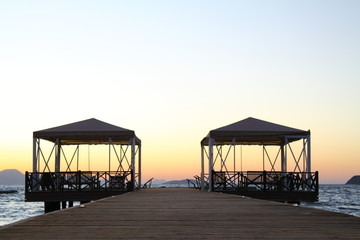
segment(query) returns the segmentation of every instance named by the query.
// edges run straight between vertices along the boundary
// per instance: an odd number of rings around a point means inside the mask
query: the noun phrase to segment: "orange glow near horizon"
[[[180,144],[176,142],[162,144],[155,143],[147,143],[143,144],[142,153],[142,181],[144,182],[151,178],[170,180],[191,179],[196,175],[200,175],[201,156],[200,152],[200,144],[194,145]],[[320,179],[320,183],[344,183],[353,175],[358,174],[358,160],[353,155],[350,150],[352,146],[347,144],[335,143],[330,140],[328,141],[324,140],[312,147],[312,171],[319,171]],[[5,149],[1,153],[2,164],[0,170],[9,169],[17,169],[22,172],[28,171],[32,171],[32,146],[28,145],[20,150],[14,147]],[[90,170],[97,171],[108,171],[108,145],[90,145],[90,159],[88,155],[89,150],[87,145],[80,145],[80,169],[89,170],[89,159],[90,161]],[[257,171],[262,170],[262,146],[242,146],[242,165],[237,157],[236,168],[239,172],[241,165],[243,171]],[[41,141],[44,156],[48,156],[51,150],[52,143],[44,143],[47,141]],[[67,160],[70,161],[76,146],[65,146],[64,149],[67,155]],[[273,161],[277,153],[277,147],[270,147],[268,151]],[[113,152],[112,155],[112,170],[118,166]],[[291,158],[288,162],[288,170],[291,171],[294,166]],[[233,159],[229,159],[227,165],[232,171],[233,165]],[[336,150],[341,147],[345,148],[347,154],[341,153]],[[280,170],[280,160],[278,158],[275,169]],[[205,172],[208,173],[208,162],[205,158]],[[266,158],[265,163],[266,169],[271,168]],[[62,171],[64,171],[65,163],[62,156]],[[76,169],[76,159],[72,165],[72,170]],[[237,146],[236,154],[240,155],[240,148]],[[54,165],[53,160],[50,160],[50,168]],[[316,137],[313,142],[320,142]],[[346,161],[341,161],[341,159],[346,159]]]

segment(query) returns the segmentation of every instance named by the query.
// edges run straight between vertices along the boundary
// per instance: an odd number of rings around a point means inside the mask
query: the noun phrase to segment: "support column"
[[[213,151],[214,139],[210,137],[209,140],[209,178],[208,176],[209,182],[209,191],[213,191]]]
[[[287,172],[287,147],[288,141],[286,137],[285,136],[285,141],[283,145],[281,147],[281,171],[283,172]]]
[[[307,167],[306,165],[307,168],[306,169],[310,177],[311,171],[311,147],[310,136],[310,132],[309,135],[307,138],[307,165],[306,163]]]
[[[76,171],[79,171],[79,146],[78,144],[77,151],[77,167]]]
[[[48,213],[53,211],[60,210],[60,202],[44,202],[44,207],[45,213]]]
[[[33,138],[33,170],[34,174],[36,172],[38,172],[37,166],[38,162],[37,155],[37,141],[39,141],[35,138]]]
[[[233,157],[234,167],[233,172],[234,170],[234,176],[236,173],[236,141],[234,137],[232,141],[233,149]],[[235,179],[234,180],[235,182]]]
[[[265,171],[265,147],[263,144],[263,152],[262,150],[263,154],[262,153],[263,156],[263,171]]]
[[[112,140],[113,139],[109,138],[109,174],[110,176],[111,168],[111,150]]]
[[[38,181],[39,183],[39,174],[38,174],[40,166],[39,165],[40,161],[38,158],[38,151],[40,151],[40,139],[34,138],[33,139],[33,177],[34,181],[31,181],[32,183],[31,189],[36,190],[38,190],[40,186],[39,187]],[[26,174],[26,178],[27,180],[29,175],[31,179],[31,174]]]
[[[204,187],[205,187],[204,180],[204,147],[201,143],[201,184],[200,182],[201,186],[200,185],[201,189],[201,190],[205,190]]]
[[[55,172],[60,172],[60,165],[61,149],[61,143],[60,139],[57,139],[55,143],[56,144],[55,153]]]
[[[138,160],[138,184],[140,189],[141,187],[141,145],[139,145],[138,148],[138,155],[139,153]]]
[[[136,155],[135,148],[135,137],[134,137],[132,138],[131,139],[131,182],[132,186],[131,187],[132,191],[135,191],[135,153]]]

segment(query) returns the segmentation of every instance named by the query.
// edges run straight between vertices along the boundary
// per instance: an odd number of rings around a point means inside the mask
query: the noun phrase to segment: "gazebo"
[[[60,202],[65,208],[67,200],[72,207],[74,201],[86,202],[114,195],[136,190],[141,187],[141,140],[136,136],[134,131],[122,128],[93,118],[61,126],[33,132],[33,172],[26,172],[26,190],[25,195],[26,201],[45,201],[45,212],[60,209]],[[80,148],[84,146],[89,148],[90,145],[108,145],[108,153],[101,159],[106,159],[103,165],[108,165],[99,171],[79,169]],[[48,157],[43,150],[43,140],[52,143],[52,147]],[[71,154],[63,149],[71,147]],[[111,163],[115,161],[117,165]]]
[[[226,192],[259,198],[290,202],[311,201],[316,201],[318,197],[318,172],[311,172],[311,155],[310,132],[281,125],[249,117],[241,121],[219,128],[210,131],[208,135],[201,141],[201,175],[198,179],[202,190]],[[246,145],[257,146],[262,147],[263,165],[263,169],[252,171],[243,171],[238,167],[240,162],[242,147]],[[292,144],[301,140],[299,153],[293,149]],[[276,157],[270,157],[268,148],[276,148],[277,152]],[[208,172],[205,174],[205,159],[208,163]],[[289,169],[288,164],[292,160],[293,169]],[[276,168],[279,159],[281,164],[280,169]],[[266,162],[269,167],[266,169]]]

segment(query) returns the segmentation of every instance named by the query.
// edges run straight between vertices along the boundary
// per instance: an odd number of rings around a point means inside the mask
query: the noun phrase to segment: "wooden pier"
[[[321,210],[262,200],[253,199],[235,195],[189,189],[159,188],[161,189],[147,189],[107,198],[75,207],[38,216],[0,228],[0,239],[139,239],[318,239],[360,239],[360,218]]]

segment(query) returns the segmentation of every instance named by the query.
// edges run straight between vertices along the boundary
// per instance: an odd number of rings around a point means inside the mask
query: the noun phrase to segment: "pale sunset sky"
[[[23,172],[32,170],[32,133],[35,131],[92,118],[133,130],[142,141],[143,180],[153,177],[160,179],[186,179],[200,173],[200,141],[210,130],[252,117],[312,132],[312,169],[320,172],[320,183],[344,183],[352,176],[360,173],[360,1],[307,0],[303,1],[157,1],[0,1],[0,102],[1,106],[0,143],[0,170],[15,168]],[[259,170],[256,165],[263,160],[248,157],[245,170]],[[93,162],[107,162],[105,153],[104,159],[92,159]]]

